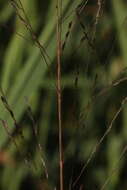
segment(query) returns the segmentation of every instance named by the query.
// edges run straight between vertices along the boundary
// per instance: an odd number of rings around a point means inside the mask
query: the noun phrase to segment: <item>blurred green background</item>
[[[127,75],[127,2],[122,0],[112,0],[108,1],[100,0],[85,1],[77,0],[72,1],[64,0],[62,10],[62,41],[65,46],[63,50],[61,67],[62,73],[62,116],[64,160],[64,189],[75,190],[84,189],[93,190],[97,189],[120,190],[127,190],[127,161],[126,157],[127,135],[127,108],[125,100],[126,95]],[[36,190],[51,190],[59,189],[59,167],[58,134],[57,100],[56,83],[56,71],[57,67],[56,54],[57,43],[56,36],[56,24],[57,20],[56,7],[56,1],[50,0],[45,1],[37,0],[21,0],[21,5],[19,0],[15,1],[7,0],[0,0],[0,84],[18,125],[23,135],[16,131],[16,127],[12,118],[5,104],[1,100],[0,108],[0,190],[23,190],[27,189]],[[50,177],[46,179],[44,169],[41,159],[44,159]],[[88,161],[88,164],[75,186],[73,186],[83,167]],[[103,136],[109,127],[111,129],[108,134]],[[6,128],[1,121],[4,121],[8,127]],[[37,129],[37,136],[33,135]],[[7,132],[11,133],[11,138]]]

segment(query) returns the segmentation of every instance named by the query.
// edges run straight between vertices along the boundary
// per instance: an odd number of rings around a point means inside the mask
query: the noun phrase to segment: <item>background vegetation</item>
[[[62,109],[63,146],[64,164],[64,189],[69,189],[80,190],[84,189],[93,190],[97,189],[120,190],[127,190],[127,173],[126,169],[127,161],[126,157],[127,145],[127,108],[126,104],[127,66],[127,23],[126,16],[127,3],[123,0],[112,0],[108,1],[100,0],[72,0],[74,1],[64,0],[62,4],[62,58],[61,65]],[[57,38],[56,30],[57,18],[56,1],[50,0],[45,1],[37,0],[0,0],[0,79],[1,91],[0,114],[0,190],[23,190],[27,189],[36,190],[45,189],[43,190],[59,189],[59,159],[57,97],[56,83],[57,61]]]

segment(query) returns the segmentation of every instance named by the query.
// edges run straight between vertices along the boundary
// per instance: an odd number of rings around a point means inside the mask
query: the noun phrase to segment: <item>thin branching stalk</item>
[[[48,170],[44,159],[42,155],[43,151],[43,146],[42,148],[41,144],[38,139],[37,132],[38,134],[37,129],[37,123],[32,112],[32,110],[30,104],[29,105],[27,101],[28,108],[27,106],[27,113],[32,123],[31,128],[32,128],[32,132],[37,145],[37,149],[39,153],[39,154],[42,164],[45,174],[45,175],[48,180],[49,173],[48,175]]]
[[[75,187],[75,185],[76,185],[83,174],[87,167],[90,162],[95,154],[98,150],[101,144],[102,144],[104,140],[110,132],[112,128],[114,123],[118,117],[122,110],[124,105],[127,103],[127,97],[126,97],[122,100],[120,108],[118,110],[111,121],[111,122],[104,134],[97,143],[91,153],[85,164],[81,170],[79,175],[75,181],[74,180],[73,187]]]
[[[101,12],[102,6],[102,0],[98,0],[97,3],[98,7],[95,20],[93,34],[93,39],[92,39],[94,42],[95,38],[97,27],[99,20]]]
[[[127,144],[122,151],[119,158],[116,163],[114,168],[112,170],[109,176],[108,176],[100,190],[104,190],[106,186],[111,179],[112,176],[115,175],[116,171],[117,172],[120,161],[121,161],[127,152]]]
[[[21,158],[22,157],[23,157],[25,165],[29,168],[32,169],[32,167],[28,158],[25,157],[24,159],[24,157],[18,146],[18,145],[15,139],[9,130],[9,128],[7,122],[4,120],[0,119],[1,122],[9,138],[15,146]]]
[[[21,1],[19,0],[18,0],[18,4],[15,0],[10,0],[10,3],[11,5],[14,9],[16,13],[16,14],[20,20],[29,32],[33,41],[35,45],[35,46],[39,48],[42,59],[44,60],[48,68],[49,68],[50,57],[49,56],[46,51],[44,47],[39,41],[35,33],[27,15],[25,11]],[[22,12],[23,16],[21,15]],[[21,10],[21,13],[20,12]]]
[[[69,23],[68,25],[68,29],[65,35],[65,39],[62,45],[62,54],[64,50],[66,45],[71,32],[72,32],[72,29],[76,23],[76,19],[72,19]],[[86,7],[89,0],[84,1],[84,0],[79,4],[78,5],[74,10],[75,14],[76,14],[76,18],[78,18],[77,15],[77,13],[79,17],[84,9],[85,11],[85,7]],[[64,22],[68,17],[68,16],[61,21]],[[81,41],[82,43],[82,38]],[[77,48],[76,49],[77,51]],[[75,51],[74,52],[75,54]]]
[[[61,111],[61,55],[62,51],[61,53],[62,45],[61,40],[62,24],[61,19],[62,21],[62,0],[57,0],[57,8],[56,6],[57,12],[57,95],[58,111],[58,119],[59,135],[59,158],[60,174],[60,190],[61,190],[65,189],[63,187],[63,154],[62,137],[62,121],[61,114],[62,116]]]

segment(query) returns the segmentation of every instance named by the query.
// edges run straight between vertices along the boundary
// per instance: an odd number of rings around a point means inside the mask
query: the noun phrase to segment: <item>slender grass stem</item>
[[[61,23],[62,6],[62,0],[57,0],[57,8],[56,6],[57,10],[57,95],[58,111],[58,119],[59,135],[59,162],[60,172],[59,170],[60,174],[60,190],[61,190],[65,189],[63,187],[63,154],[62,137],[62,126],[61,109],[61,45],[62,47],[61,38],[62,27],[61,25],[62,21]]]

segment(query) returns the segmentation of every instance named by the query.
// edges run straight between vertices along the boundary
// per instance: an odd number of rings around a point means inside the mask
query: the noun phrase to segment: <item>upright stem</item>
[[[60,170],[59,168],[60,176],[60,190],[63,190],[63,155],[62,138],[62,126],[61,109],[61,43],[62,45],[61,40],[61,22],[62,24],[61,20],[62,6],[62,0],[57,0],[57,92],[58,114],[58,119],[59,135],[59,166]]]

